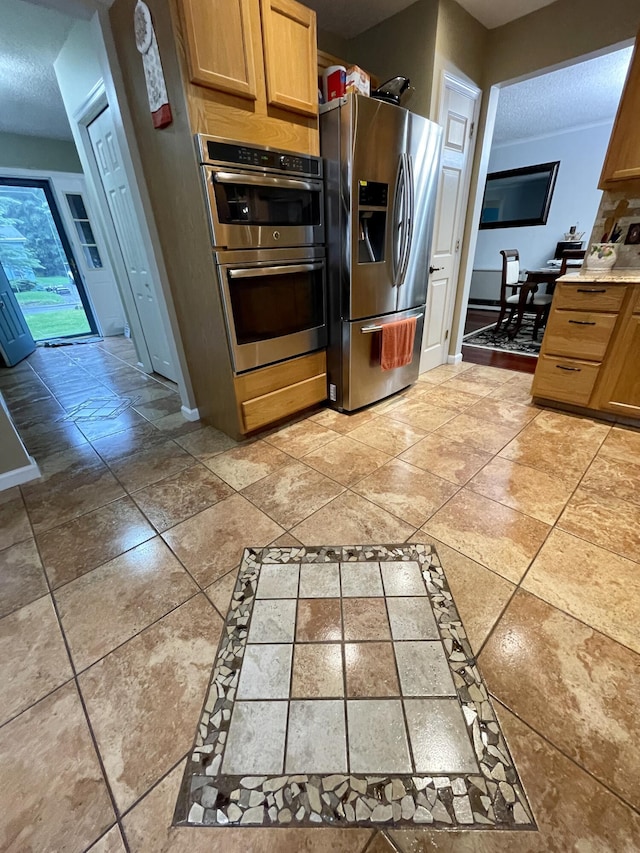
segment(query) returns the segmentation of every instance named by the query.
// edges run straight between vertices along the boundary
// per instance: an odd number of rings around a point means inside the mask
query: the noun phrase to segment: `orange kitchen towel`
[[[382,370],[391,370],[411,363],[413,358],[413,350],[416,331],[417,317],[406,319],[382,325],[381,364]]]

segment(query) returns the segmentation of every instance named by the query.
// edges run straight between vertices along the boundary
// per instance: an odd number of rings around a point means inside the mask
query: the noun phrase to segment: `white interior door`
[[[459,268],[460,248],[465,221],[475,141],[474,130],[481,92],[444,73],[440,103],[439,123],[444,127],[441,171],[439,178],[431,263],[432,271],[429,282],[420,367],[422,373],[447,361],[451,320]]]
[[[156,296],[156,285],[150,274],[142,237],[139,227],[109,108],[106,108],[88,127],[88,131],[119,245],[135,300],[136,307],[154,371],[174,381],[177,377]]]

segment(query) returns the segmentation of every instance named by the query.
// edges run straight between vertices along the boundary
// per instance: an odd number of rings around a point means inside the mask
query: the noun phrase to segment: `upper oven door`
[[[304,258],[254,263],[242,261],[218,264],[218,268],[228,334],[236,372],[241,372],[307,353],[326,346],[326,302],[325,259],[321,255]]]
[[[324,218],[323,181],[309,178],[287,177],[272,173],[253,172],[203,165],[214,247],[232,249],[307,246],[324,242]]]

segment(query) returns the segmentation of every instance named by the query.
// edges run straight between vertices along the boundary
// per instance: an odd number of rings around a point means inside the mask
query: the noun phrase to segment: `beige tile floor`
[[[434,369],[404,394],[349,418],[326,409],[243,446],[207,427],[182,421],[175,386],[135,371],[132,347],[120,338],[102,344],[37,352],[14,370],[0,370],[0,387],[30,450],[41,464],[42,479],[0,494],[0,849],[8,851],[254,852],[418,853],[422,851],[630,853],[640,849],[640,432],[532,407],[527,375],[464,363]],[[538,834],[312,829],[170,829],[173,808],[244,545],[390,543],[408,541],[435,542],[540,827]],[[111,421],[61,422],[65,407],[118,395],[134,399],[134,405]],[[351,618],[375,629],[375,615],[355,610]]]

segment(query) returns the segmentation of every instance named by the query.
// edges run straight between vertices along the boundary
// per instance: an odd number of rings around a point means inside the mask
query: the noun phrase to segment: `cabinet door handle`
[[[557,369],[559,369],[572,372],[581,372],[581,368],[564,366],[565,365],[555,365]]]
[[[596,325],[596,321],[585,321],[571,320],[571,318],[568,322],[573,324],[582,325]]]
[[[577,291],[579,293],[606,293],[607,289],[606,288],[600,289],[588,289],[578,288]]]

